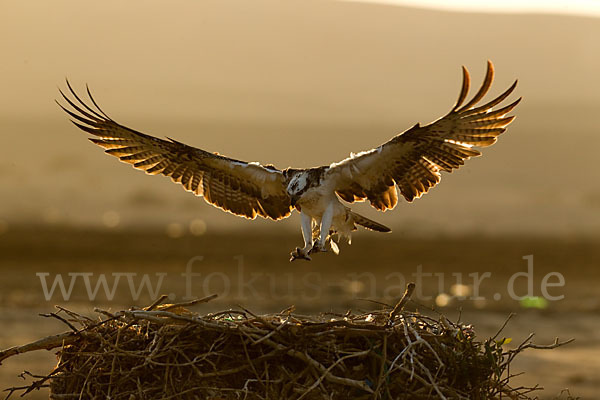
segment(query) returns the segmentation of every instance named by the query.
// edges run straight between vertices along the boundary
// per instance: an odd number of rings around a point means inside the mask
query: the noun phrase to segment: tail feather
[[[380,232],[391,232],[391,229],[379,223],[369,219],[354,212],[350,211],[350,213],[355,223],[367,229]]]

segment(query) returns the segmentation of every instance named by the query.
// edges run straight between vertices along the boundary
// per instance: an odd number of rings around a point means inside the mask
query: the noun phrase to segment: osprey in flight
[[[379,232],[390,232],[390,228],[355,213],[343,201],[349,203],[368,200],[373,207],[380,211],[394,208],[398,201],[398,192],[409,202],[421,196],[440,181],[442,171],[450,172],[464,164],[464,160],[481,155],[474,147],[486,147],[492,145],[515,117],[506,115],[518,104],[521,99],[499,109],[493,109],[509,96],[516,86],[517,81],[498,97],[482,105],[477,105],[492,85],[494,71],[492,63],[488,61],[487,72],[481,87],[472,99],[465,103],[470,87],[470,75],[463,66],[463,82],[457,102],[447,115],[425,126],[416,125],[376,148],[358,153],[332,165],[303,169],[288,168],[280,170],[271,165],[240,161],[186,145],[173,139],[163,140],[128,128],[114,121],[100,109],[88,90],[88,95],[93,107],[83,102],[67,82],[74,101],[61,92],[72,111],[59,104],[72,118],[75,125],[96,137],[89,140],[106,149],[105,152],[150,174],[162,174],[181,184],[184,189],[204,198],[207,202],[228,212],[251,219],[259,216],[276,220],[288,217],[294,208],[300,212],[304,247],[292,250],[290,262],[298,258],[310,260],[310,254],[327,250],[327,245],[337,254],[339,248],[331,236],[348,238],[357,225]]]

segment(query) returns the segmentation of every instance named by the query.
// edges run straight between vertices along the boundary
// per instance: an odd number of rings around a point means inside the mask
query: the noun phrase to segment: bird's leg
[[[330,228],[332,224],[332,220],[334,211],[334,204],[332,201],[327,207],[324,212],[321,219],[320,231],[320,235],[319,239],[313,246],[309,254],[315,252],[320,252],[327,251],[325,247],[326,241],[329,234]]]
[[[311,260],[312,259],[308,256],[309,252],[313,246],[312,229],[312,217],[302,212],[301,213],[301,224],[302,232],[304,240],[304,248],[297,247],[291,254],[290,262],[299,259]]]
[[[301,213],[301,224],[304,241],[304,248],[302,249],[302,253],[307,254],[310,249],[311,249],[313,245],[312,226],[312,217],[304,213]]]

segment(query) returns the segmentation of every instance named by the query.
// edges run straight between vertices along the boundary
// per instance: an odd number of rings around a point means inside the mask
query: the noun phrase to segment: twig
[[[205,298],[195,299],[190,301],[177,303],[169,305],[163,308],[160,309],[164,311],[165,311],[180,307],[187,307],[203,303],[206,303],[218,297],[218,294],[215,294],[204,297]]]
[[[290,318],[289,315],[278,327],[268,333],[268,334],[253,342],[253,345],[256,345],[269,338],[282,329],[286,326]]]
[[[51,313],[45,314],[41,313],[40,316],[50,318],[55,318],[59,320],[68,326],[73,332],[78,333],[79,331],[77,328],[64,318],[55,313]]]
[[[382,385],[386,378],[385,372],[385,368],[387,360],[387,340],[388,336],[386,334],[383,339],[381,363],[380,370],[377,383],[377,386],[374,392],[374,398],[376,398],[379,393],[380,390]]]
[[[408,284],[406,289],[402,297],[398,302],[390,313],[388,319],[388,324],[391,324],[395,317],[401,312],[405,305],[410,299],[415,289],[415,284],[411,282]]]
[[[510,320],[517,314],[515,313],[510,313],[500,328],[497,332],[491,339],[492,341],[495,340],[504,329],[507,325]]]
[[[11,347],[0,352],[0,365],[6,359],[15,355],[43,349],[48,350],[72,343],[76,341],[79,336],[73,332],[65,332],[63,333],[46,337],[24,345]]]
[[[566,345],[573,342],[576,338],[572,338],[562,342],[559,342],[559,338],[555,338],[555,342],[549,345],[539,345],[531,343],[528,343],[523,346],[519,346],[519,350],[524,350],[529,348],[536,349],[541,349],[545,350],[552,349]]]
[[[143,308],[143,310],[148,311],[150,311],[154,309],[159,305],[163,303],[168,297],[168,295],[164,294],[162,294],[158,299],[153,302],[150,306]]]

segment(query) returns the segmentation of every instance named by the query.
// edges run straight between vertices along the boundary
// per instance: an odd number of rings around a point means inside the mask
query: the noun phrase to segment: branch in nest
[[[402,297],[398,302],[390,313],[388,319],[390,325],[394,319],[403,309],[406,304],[410,299],[415,289],[416,284],[412,282],[408,284],[406,289]]]
[[[37,350],[50,350],[68,344],[75,342],[78,338],[78,334],[72,331],[46,337],[41,339],[24,345],[12,347],[2,351],[0,351],[0,364],[6,359],[12,356]]]

